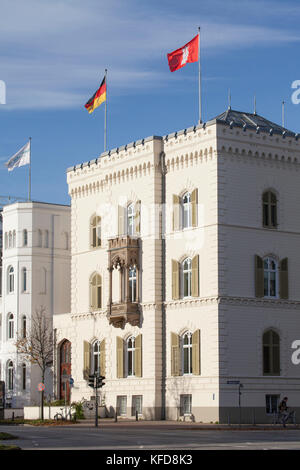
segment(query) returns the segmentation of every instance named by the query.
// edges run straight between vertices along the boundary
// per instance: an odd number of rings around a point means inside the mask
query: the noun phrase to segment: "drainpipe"
[[[160,165],[162,178],[161,182],[162,186],[161,195],[161,258],[162,262],[161,267],[162,287],[161,298],[162,324],[162,370],[161,403],[161,419],[164,420],[166,419],[166,311],[165,307],[166,291],[166,250],[165,233],[166,211],[166,174],[167,172],[165,164],[165,153],[162,151],[160,154]]]

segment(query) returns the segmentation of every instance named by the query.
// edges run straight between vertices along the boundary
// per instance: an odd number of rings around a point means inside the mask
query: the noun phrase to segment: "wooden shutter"
[[[197,214],[198,216],[198,190],[197,188],[193,190],[191,194],[191,200],[192,218],[192,227],[196,227],[197,225],[198,220]]]
[[[174,260],[172,260],[172,299],[175,300],[179,299],[179,276],[180,266],[178,261]]]
[[[135,376],[138,377],[142,377],[142,333],[135,338]]]
[[[179,230],[180,228],[180,197],[177,195],[173,195],[173,231]]]
[[[97,302],[96,295],[97,291],[96,284],[96,275],[94,275],[91,280],[90,283],[90,306],[91,310],[95,310],[96,308]]]
[[[94,243],[95,241],[95,232],[94,228],[95,224],[95,217],[92,217],[90,221],[90,245],[92,248],[96,245]]]
[[[121,337],[117,337],[117,378],[123,378],[124,376],[124,342],[122,338]]]
[[[281,260],[280,265],[280,298],[284,299],[288,299],[288,258],[285,258]]]
[[[198,328],[192,335],[192,371],[194,375],[200,375],[201,373],[201,358],[200,353],[201,349],[200,336],[200,331]]]
[[[255,255],[255,296],[258,297],[264,297],[264,276],[263,259],[257,255]]]
[[[121,236],[125,234],[125,208],[122,206],[118,206],[118,235]]]
[[[137,237],[140,233],[140,226],[141,210],[140,212],[141,205],[141,201],[137,201],[135,205],[135,209],[134,228],[134,233]]]
[[[83,376],[85,380],[88,380],[88,377],[90,373],[90,357],[91,353],[90,348],[90,343],[86,341],[84,341],[83,348]]]
[[[171,332],[171,375],[174,376],[179,376],[180,374],[180,336],[175,333]]]
[[[100,372],[102,376],[105,376],[106,370],[106,343],[105,339],[103,339],[100,344]]]
[[[192,297],[199,297],[199,255],[197,255],[193,257],[192,262]]]

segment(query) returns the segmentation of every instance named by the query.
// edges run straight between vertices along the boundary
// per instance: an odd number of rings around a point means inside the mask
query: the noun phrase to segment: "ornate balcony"
[[[108,264],[109,276],[109,290],[108,313],[109,323],[116,327],[123,328],[127,322],[134,326],[139,325],[140,321],[139,302],[139,239],[128,236],[123,236],[109,240],[109,246],[108,250],[109,260]],[[113,270],[118,268],[120,277],[119,287],[120,291],[119,294],[120,302],[113,302],[112,297]]]

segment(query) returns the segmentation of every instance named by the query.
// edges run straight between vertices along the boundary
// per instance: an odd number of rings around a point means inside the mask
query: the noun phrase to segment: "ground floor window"
[[[133,395],[132,398],[132,416],[134,416],[136,415],[136,411],[140,416],[142,413],[142,395]]]
[[[180,416],[189,415],[192,413],[192,395],[188,394],[190,395],[180,395]]]
[[[127,396],[117,396],[117,415],[120,416],[126,416],[127,414]]]
[[[277,413],[278,411],[278,405],[280,396],[278,395],[266,395],[266,413],[269,414]]]

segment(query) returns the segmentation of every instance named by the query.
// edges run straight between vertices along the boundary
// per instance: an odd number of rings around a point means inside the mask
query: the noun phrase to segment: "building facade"
[[[100,397],[109,415],[134,416],[136,411],[146,419],[191,419],[204,422],[270,421],[280,399],[286,395],[300,418],[300,366],[292,363],[292,344],[300,334],[300,295],[298,287],[300,219],[294,216],[299,195],[299,144],[297,135],[255,114],[237,112],[230,109],[207,123],[162,137],[154,136],[102,154],[100,158],[68,169],[67,177],[71,199],[71,312],[54,316],[56,340],[56,396],[64,397],[62,374],[67,372],[73,376],[72,401],[90,397],[93,393],[87,384],[87,374],[97,372],[107,377]]]
[[[2,279],[0,345],[0,363],[1,373],[0,380],[5,381],[6,405],[14,408],[32,404],[38,404],[40,399],[37,387],[41,379],[41,372],[37,365],[32,364],[17,352],[16,344],[17,338],[26,338],[30,334],[32,318],[36,312],[43,310],[49,321],[50,328],[52,328],[53,313],[61,313],[70,309],[70,207],[61,205],[36,202],[17,202],[4,207],[2,212],[3,234]],[[45,397],[51,396],[53,389],[53,376],[49,368],[45,383]]]

